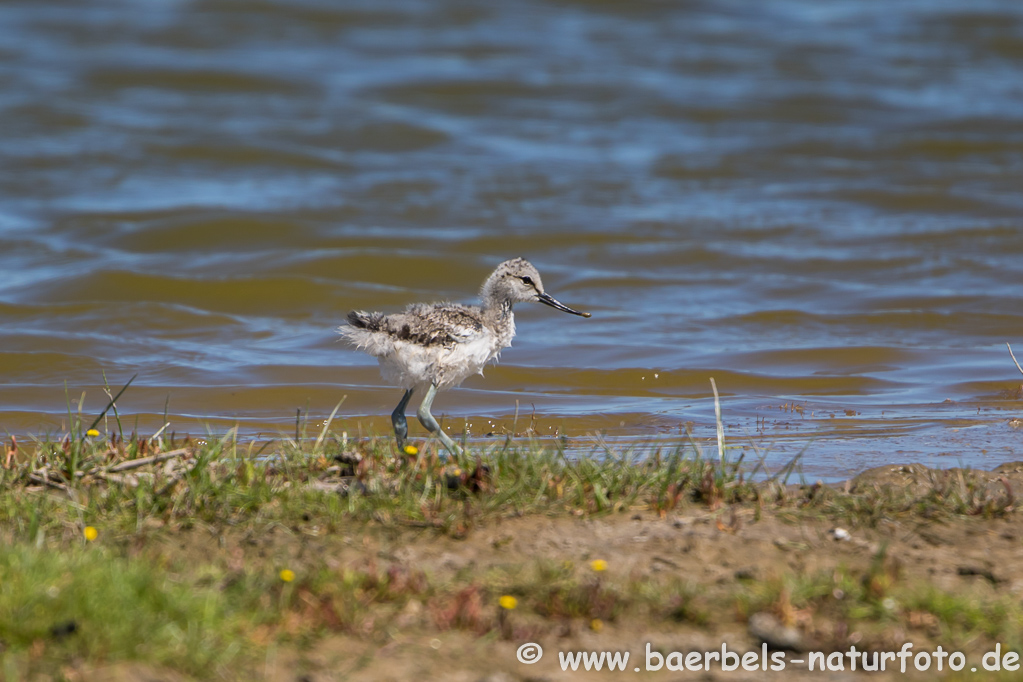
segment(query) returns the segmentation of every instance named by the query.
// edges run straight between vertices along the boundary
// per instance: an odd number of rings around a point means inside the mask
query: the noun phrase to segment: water
[[[194,434],[233,428],[260,438],[293,431],[297,408],[315,429],[345,394],[340,423],[350,434],[385,433],[400,392],[383,384],[373,360],[339,345],[332,331],[350,308],[396,311],[413,300],[471,300],[485,275],[505,257],[527,256],[557,299],[595,315],[586,321],[537,306],[519,306],[517,340],[494,369],[437,399],[435,414],[479,437],[513,428],[566,436],[579,449],[610,443],[677,443],[688,421],[699,442],[713,451],[712,376],[721,390],[729,444],[776,468],[802,450],[806,473],[832,479],[888,461],[989,467],[1021,456],[1020,382],[1004,343],[1023,353],[1023,6],[1016,2],[678,2],[590,0],[478,3],[446,0],[162,2],[6,2],[0,8],[0,422],[10,434],[59,432],[84,390],[86,415],[103,409],[103,373],[115,388],[139,373],[118,406],[143,433],[161,427]]]

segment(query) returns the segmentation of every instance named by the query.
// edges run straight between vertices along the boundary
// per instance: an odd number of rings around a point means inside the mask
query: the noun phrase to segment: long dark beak
[[[543,303],[558,310],[587,318],[591,317],[591,314],[587,312],[581,312],[564,305],[546,293],[539,293],[538,298],[539,302]]]

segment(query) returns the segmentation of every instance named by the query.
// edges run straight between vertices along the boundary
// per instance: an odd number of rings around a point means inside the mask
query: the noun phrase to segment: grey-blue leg
[[[407,434],[407,423],[405,413],[408,403],[415,389],[407,389],[404,394],[403,397],[395,409],[392,413],[391,418],[397,442],[399,448],[404,448]]]
[[[458,455],[461,451],[454,442],[441,428],[431,413],[432,403],[437,392],[437,388],[436,384],[431,384],[418,410],[417,416],[422,425],[428,430],[436,435],[440,439],[444,446],[451,454]]]

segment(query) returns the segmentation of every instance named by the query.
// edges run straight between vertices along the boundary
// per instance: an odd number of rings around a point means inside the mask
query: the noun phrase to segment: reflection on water
[[[1021,434],[1006,422],[1020,411],[1019,377],[1004,347],[1023,331],[1023,88],[1023,5],[1010,0],[963,3],[622,2],[590,0],[476,4],[456,0],[181,2],[5,3],[0,8],[0,404],[5,429],[16,434],[60,429],[67,395],[87,390],[86,411],[101,410],[103,372],[113,384],[140,375],[119,406],[145,429],[159,429],[165,409],[178,432],[239,426],[248,433],[290,431],[296,407],[322,420],[344,394],[343,422],[351,433],[385,432],[398,393],[383,384],[372,360],[340,346],[331,330],[351,308],[395,311],[414,300],[468,300],[495,263],[521,254],[537,265],[552,293],[595,317],[577,322],[528,305],[518,309],[519,335],[498,366],[436,402],[449,425],[481,436],[509,428],[516,410],[535,412],[539,434],[565,434],[584,449],[595,431],[630,443],[679,439],[681,424],[692,422],[697,439],[713,437],[709,376],[723,391],[730,443],[765,450],[772,465],[807,447],[803,470],[830,477],[889,460],[983,466],[1018,457]]]

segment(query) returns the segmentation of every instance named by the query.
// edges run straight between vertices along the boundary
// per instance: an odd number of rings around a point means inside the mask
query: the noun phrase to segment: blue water
[[[569,1],[476,3],[454,2],[168,2],[4,3],[0,13],[0,423],[10,434],[45,433],[66,429],[66,403],[93,415],[104,406],[103,373],[116,386],[139,374],[119,406],[145,433],[162,427],[192,434],[233,428],[262,439],[293,431],[296,408],[315,426],[347,395],[336,426],[352,434],[384,434],[399,393],[383,384],[371,359],[339,345],[332,330],[350,309],[395,311],[418,299],[471,301],[482,279],[502,259],[523,255],[535,263],[554,296],[595,316],[584,321],[543,309],[518,308],[519,335],[500,365],[437,400],[447,428],[482,436],[511,429],[516,409],[536,414],[537,435],[564,434],[583,450],[603,436],[624,445],[677,437],[687,421],[699,439],[714,439],[709,377],[718,382],[735,451],[759,438],[768,443],[772,465],[803,449],[807,475],[839,476],[891,460],[986,466],[1019,457],[1020,382],[1004,343],[1023,351],[1023,87],[1023,6],[1016,2],[657,2]]]

